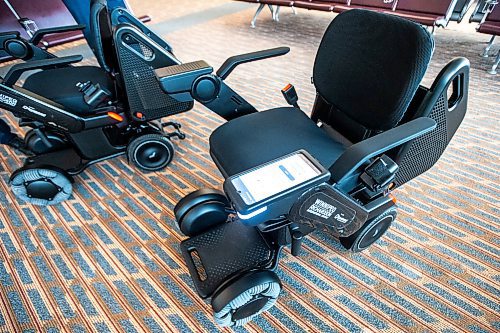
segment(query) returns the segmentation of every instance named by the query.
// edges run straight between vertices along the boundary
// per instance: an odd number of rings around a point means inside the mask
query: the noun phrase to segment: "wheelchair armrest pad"
[[[16,31],[11,31],[7,32],[4,32],[0,33],[0,50],[4,50],[5,45],[4,47],[6,41],[13,39],[19,39],[20,37],[20,33]]]
[[[421,117],[408,122],[355,144],[348,148],[330,168],[331,178],[335,183],[340,183],[370,159],[403,144],[434,130],[437,124],[433,119],[426,117]]]
[[[33,45],[35,45],[39,44],[43,37],[48,34],[61,33],[74,31],[83,30],[87,27],[83,24],[78,24],[80,25],[76,25],[57,27],[53,27],[40,29],[35,32],[30,41]]]
[[[200,76],[209,74],[213,72],[213,68],[209,64],[202,60],[198,61],[165,67],[156,69],[155,72],[157,78],[163,91],[169,94],[172,94],[184,92],[190,92],[194,81]]]
[[[4,79],[3,84],[7,86],[13,86],[19,79],[22,74],[27,71],[39,69],[50,69],[64,67],[68,66],[69,64],[76,63],[82,61],[83,57],[84,56],[78,55],[40,60],[35,60],[14,65],[7,73]]]
[[[279,47],[276,48],[254,52],[240,55],[233,56],[227,59],[222,65],[217,72],[217,76],[223,80],[227,78],[232,71],[239,65],[245,63],[274,57],[281,56],[287,54],[291,49],[287,47]]]

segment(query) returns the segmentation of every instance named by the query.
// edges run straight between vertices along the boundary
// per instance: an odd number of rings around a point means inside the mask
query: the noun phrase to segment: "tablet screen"
[[[322,174],[321,172],[303,153],[297,153],[250,171],[234,178],[231,181],[236,190],[247,205],[251,205],[265,199],[310,180]]]

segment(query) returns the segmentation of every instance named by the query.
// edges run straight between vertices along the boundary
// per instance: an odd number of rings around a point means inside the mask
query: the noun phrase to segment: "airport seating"
[[[469,20],[470,23],[480,23],[484,18],[490,7],[491,0],[478,0]]]
[[[500,6],[496,1],[491,3],[492,5],[489,9],[479,26],[477,30],[478,32],[490,35],[492,35],[490,41],[487,45],[482,54],[483,57],[489,57],[489,52],[493,44],[494,40],[496,36],[500,35]],[[500,50],[499,50],[492,68],[490,69],[489,73],[495,74],[500,61]]]
[[[460,23],[463,19],[473,4],[476,0],[458,0],[453,11],[451,16],[450,21],[454,21],[458,23]]]
[[[470,6],[470,0],[460,0],[460,6],[458,6],[458,0],[435,0],[433,1],[423,0],[340,0],[328,1],[324,0],[320,1],[312,0],[237,0],[241,1],[260,4],[252,21],[252,27],[254,27],[256,19],[264,7],[268,5],[272,13],[274,20],[279,21],[279,7],[284,6],[295,8],[301,8],[311,10],[315,10],[340,13],[352,9],[367,9],[381,12],[385,12],[412,20],[424,25],[432,27],[446,27],[456,9],[460,9],[460,15],[466,5]]]
[[[434,1],[418,0],[398,0],[394,11],[387,11],[387,13],[392,13],[401,17],[409,19],[430,27],[446,27],[450,19],[456,4],[458,0],[438,0]]]
[[[367,9],[377,11],[393,11],[397,3],[397,0],[351,0],[349,5],[341,5],[335,6],[334,11],[340,13],[352,9]]]

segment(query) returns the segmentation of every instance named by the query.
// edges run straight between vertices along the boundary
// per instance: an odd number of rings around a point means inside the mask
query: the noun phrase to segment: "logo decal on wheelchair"
[[[3,94],[0,94],[0,103],[7,104],[5,105],[13,106],[13,107],[17,105],[18,101],[17,99],[7,96]]]
[[[336,212],[337,208],[337,207],[327,203],[320,199],[316,199],[316,200],[307,210],[307,212],[320,217],[324,219],[328,219]]]
[[[38,115],[42,117],[46,117],[46,114],[36,110],[35,108],[31,106],[23,105],[22,109],[23,109],[34,114]]]

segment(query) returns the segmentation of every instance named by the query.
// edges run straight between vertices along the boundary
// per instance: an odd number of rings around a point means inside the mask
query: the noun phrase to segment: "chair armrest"
[[[200,76],[212,73],[213,68],[203,60],[165,67],[159,68],[154,71],[160,84],[161,89],[168,94],[174,94],[178,93],[191,92],[194,81]]]
[[[335,183],[341,183],[361,166],[370,159],[412,140],[425,134],[433,130],[437,125],[433,119],[426,117],[421,117],[391,129],[355,144],[348,148],[330,168],[331,178]]]
[[[76,63],[82,61],[83,56],[79,55],[70,56],[64,57],[30,61],[14,65],[8,72],[5,77],[3,83],[7,86],[13,86],[19,79],[22,74],[27,71],[39,69],[50,69],[64,67],[68,66],[69,64]]]
[[[8,32],[4,32],[0,33],[0,50],[4,50],[4,45],[6,41],[20,38],[20,33],[16,31],[12,31]]]
[[[63,33],[73,31],[84,30],[87,26],[83,24],[78,25],[67,26],[57,27],[45,28],[37,30],[32,37],[30,41],[33,45],[35,45],[39,44],[43,37],[48,34],[61,33]]]
[[[274,57],[281,56],[287,54],[291,49],[287,47],[280,47],[278,48],[270,49],[239,55],[228,58],[222,65],[217,72],[217,76],[219,76],[222,80],[226,79],[229,75],[237,66],[241,64]]]

